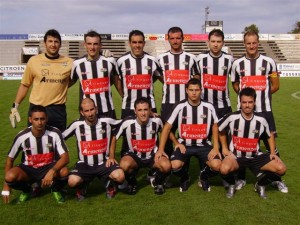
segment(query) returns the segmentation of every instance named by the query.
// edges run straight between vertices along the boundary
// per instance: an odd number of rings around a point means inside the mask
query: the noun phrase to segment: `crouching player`
[[[2,193],[3,199],[5,203],[9,203],[10,193],[11,188],[23,191],[18,198],[18,203],[22,203],[28,200],[32,194],[32,188],[31,186],[34,182],[41,181],[41,188],[50,187],[54,197],[57,202],[60,203],[64,202],[64,198],[61,192],[68,179],[68,170],[66,167],[69,161],[68,151],[60,131],[56,128],[46,125],[48,119],[45,107],[39,105],[35,105],[30,109],[29,116],[29,122],[33,125],[18,133],[8,154],[5,166],[5,182]],[[22,163],[16,166],[13,166],[15,160],[20,152],[22,152]],[[54,156],[59,153],[58,157]]]
[[[64,138],[67,139],[75,134],[77,140],[78,154],[79,161],[76,164],[74,169],[70,173],[68,183],[71,188],[77,188],[76,194],[78,201],[84,200],[88,184],[96,177],[105,179],[106,195],[109,198],[113,198],[116,193],[116,184],[123,182],[125,178],[122,170],[115,159],[115,146],[113,141],[111,144],[111,135],[112,127],[118,123],[118,121],[110,118],[98,118],[97,113],[97,108],[94,101],[88,97],[82,100],[80,107],[80,112],[83,118],[72,123],[69,126],[63,133]]]
[[[248,87],[241,90],[239,94],[240,104],[241,110],[226,115],[218,122],[220,134],[220,140],[222,147],[222,153],[225,158],[223,160],[220,168],[220,172],[224,177],[225,180],[230,184],[226,196],[231,199],[234,195],[235,189],[233,172],[237,171],[240,168],[248,167],[257,177],[257,182],[255,185],[255,189],[261,198],[266,198],[265,189],[265,185],[273,181],[275,177],[285,175],[286,167],[275,152],[275,139],[273,133],[270,132],[268,122],[261,114],[254,112],[255,107],[256,93],[254,89]],[[270,153],[261,153],[259,144],[260,140],[266,138],[270,146]]]
[[[136,115],[135,119],[130,117],[124,120],[116,132],[116,136],[111,139],[114,143],[120,136],[125,136],[128,141],[128,147],[121,159],[120,164],[121,167],[125,172],[126,179],[128,183],[128,194],[134,195],[137,191],[137,183],[136,176],[139,168],[146,167],[155,169],[155,178],[150,182],[154,188],[154,193],[161,196],[165,191],[163,184],[165,178],[169,175],[171,168],[171,164],[166,154],[158,160],[154,161],[155,154],[158,148],[158,134],[161,130],[163,125],[162,120],[158,117],[150,117],[151,111],[150,102],[146,97],[141,97],[136,100],[134,104],[134,110]]]

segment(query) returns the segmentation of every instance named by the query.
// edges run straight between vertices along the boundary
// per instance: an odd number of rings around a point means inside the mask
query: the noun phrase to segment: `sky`
[[[0,34],[43,34],[49,29],[53,28],[64,34],[84,33],[91,29],[93,29],[102,34],[126,34],[134,29],[138,29],[142,31],[146,34],[165,34],[170,27],[175,26],[180,26],[183,30],[185,34],[200,34],[206,17],[211,21],[223,21],[223,31],[228,34],[241,33],[245,27],[254,24],[259,28],[260,33],[264,34],[279,33],[283,34],[291,31],[294,27],[295,22],[300,20],[300,0],[199,0],[12,0],[0,0]],[[205,13],[205,7],[209,7],[209,14]]]

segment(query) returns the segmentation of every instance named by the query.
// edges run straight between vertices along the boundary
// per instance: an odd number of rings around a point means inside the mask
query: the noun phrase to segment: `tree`
[[[255,24],[251,24],[250,26],[247,26],[243,29],[245,30],[241,32],[244,33],[245,33],[249,30],[252,30],[258,33],[259,33],[259,29],[258,28]]]
[[[300,21],[296,21],[294,25],[294,29],[289,32],[291,34],[300,34]]]

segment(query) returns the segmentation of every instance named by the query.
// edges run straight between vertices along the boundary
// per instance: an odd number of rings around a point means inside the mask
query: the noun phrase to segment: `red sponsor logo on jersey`
[[[52,152],[50,153],[41,154],[31,155],[27,155],[27,157],[28,165],[36,168],[44,166],[52,162],[53,162],[54,158],[54,153]]]
[[[131,142],[132,147],[134,151],[140,152],[142,153],[147,152],[151,152],[156,146],[156,142],[155,137],[154,139],[142,140],[138,140],[132,139]]]
[[[264,76],[243,76],[241,80],[241,85],[242,89],[246,87],[250,87],[258,91],[264,91],[266,88],[266,77]]]
[[[107,149],[108,141],[106,137],[105,139],[90,141],[82,141],[80,142],[82,154],[86,156],[101,154],[105,153]]]
[[[186,84],[190,78],[188,70],[166,70],[165,73],[165,79],[166,84]]]
[[[220,76],[208,74],[203,74],[203,84],[204,88],[209,89],[211,89],[219,91],[226,91],[226,83],[227,77],[225,76]]]
[[[144,89],[150,89],[152,84],[151,77],[149,74],[140,74],[138,75],[126,75],[126,85],[128,89],[135,89],[139,90]]]
[[[233,145],[236,150],[238,151],[245,152],[255,152],[257,151],[257,147],[258,143],[259,140],[255,138],[245,138],[234,136],[232,136]]]
[[[97,78],[85,80],[82,80],[82,86],[84,94],[95,94],[109,91],[109,78],[107,77],[103,78]]]
[[[207,138],[207,124],[181,124],[181,137],[185,139],[203,139]]]

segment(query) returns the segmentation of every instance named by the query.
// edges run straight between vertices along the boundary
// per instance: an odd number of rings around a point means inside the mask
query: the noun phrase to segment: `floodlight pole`
[[[202,27],[202,32],[205,33],[207,33],[205,31],[206,21],[208,21],[208,14],[210,13],[208,5],[206,8],[205,6],[205,18],[204,25]]]

